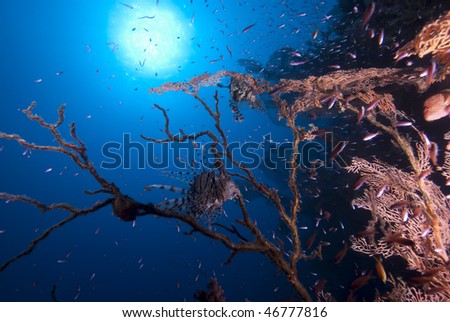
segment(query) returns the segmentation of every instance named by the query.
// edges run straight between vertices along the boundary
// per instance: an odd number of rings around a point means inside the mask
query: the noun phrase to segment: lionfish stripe
[[[179,208],[183,206],[185,202],[185,198],[176,198],[174,199],[169,199],[162,202],[158,204],[157,205],[158,208],[173,209]]]
[[[175,179],[184,183],[189,184],[190,184],[190,178],[183,176],[187,176],[191,174],[188,172],[185,173],[181,172],[180,173],[171,171],[169,171],[161,173],[162,176],[168,177],[172,179]]]
[[[165,191],[176,192],[181,194],[185,194],[185,189],[173,186],[159,185],[155,184],[153,185],[148,185],[146,188],[146,190],[154,189],[167,190]]]

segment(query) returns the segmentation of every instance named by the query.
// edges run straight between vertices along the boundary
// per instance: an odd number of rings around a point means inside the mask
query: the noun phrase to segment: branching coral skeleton
[[[260,231],[241,194],[237,192],[233,195],[241,211],[231,228],[218,223],[206,224],[196,217],[165,209],[151,202],[141,202],[122,193],[119,187],[103,178],[89,160],[86,146],[76,133],[75,123],[70,125],[71,142],[64,139],[59,130],[64,121],[64,104],[58,110],[58,120],[52,124],[33,113],[36,106],[33,102],[24,112],[29,119],[38,123],[51,133],[57,144],[53,146],[41,145],[29,142],[17,134],[0,133],[0,139],[12,140],[29,149],[60,153],[70,157],[77,166],[90,173],[100,186],[98,190],[85,193],[103,195],[104,199],[87,208],[79,209],[67,203],[44,204],[27,196],[0,193],[2,199],[29,203],[44,212],[63,210],[69,214],[65,219],[52,226],[30,243],[29,248],[0,265],[0,272],[21,258],[29,254],[53,232],[81,216],[95,212],[110,205],[115,215],[125,221],[132,221],[147,215],[176,219],[190,226],[189,234],[198,233],[220,242],[231,251],[229,263],[236,254],[246,252],[258,252],[264,254],[283,272],[302,300],[311,301],[311,295],[301,281],[302,272],[297,271],[300,260],[322,258],[322,242],[308,256],[302,247],[298,219],[301,214],[301,189],[296,178],[300,169],[297,157],[299,142],[314,139],[315,126],[309,131],[296,126],[297,115],[312,109],[325,107],[353,111],[360,121],[369,122],[381,132],[390,137],[400,149],[408,162],[408,169],[402,169],[376,159],[368,160],[355,157],[347,170],[366,178],[364,191],[352,203],[371,212],[366,234],[355,235],[351,239],[351,247],[356,251],[372,256],[387,258],[396,255],[405,259],[409,269],[421,275],[411,283],[390,276],[388,280],[393,289],[378,299],[405,300],[449,300],[450,275],[448,271],[450,238],[450,221],[449,200],[429,177],[433,171],[441,172],[448,182],[450,175],[450,155],[448,145],[443,166],[437,165],[434,156],[436,148],[405,114],[396,109],[390,94],[378,94],[377,89],[391,85],[402,86],[413,85],[422,93],[433,83],[443,79],[450,71],[445,63],[448,56],[448,39],[433,41],[433,35],[440,36],[442,32],[429,32],[449,22],[449,13],[423,29],[416,40],[408,44],[397,53],[397,59],[416,54],[422,56],[428,52],[436,55],[436,61],[444,62],[438,76],[427,77],[420,68],[377,68],[336,71],[320,77],[313,76],[299,80],[282,79],[276,84],[235,72],[221,71],[211,75],[203,74],[183,83],[168,83],[148,91],[161,94],[168,91],[182,91],[197,100],[211,118],[214,127],[191,136],[181,129],[181,135],[174,135],[170,129],[170,117],[165,108],[155,104],[165,120],[165,139],[153,138],[142,135],[143,139],[157,143],[193,141],[200,138],[206,138],[213,142],[213,148],[220,144],[225,150],[213,150],[215,158],[214,170],[222,175],[245,180],[277,209],[279,217],[287,228],[292,245],[285,245],[279,237],[269,239]],[[288,161],[290,168],[288,184],[292,196],[288,203],[282,201],[277,191],[257,179],[251,170],[234,159],[221,120],[218,92],[215,92],[213,108],[199,93],[201,88],[207,86],[225,87],[221,84],[224,78],[231,78],[234,90],[244,88],[245,98],[237,98],[236,102],[250,100],[257,105],[257,96],[268,94],[277,107],[280,119],[284,119],[292,134],[292,155]],[[403,134],[401,126],[409,125],[418,139],[415,145]],[[231,174],[224,167],[222,161],[224,157],[233,163],[239,171]],[[284,99],[286,94],[295,95],[295,100],[289,103]],[[448,132],[445,139],[450,140]]]

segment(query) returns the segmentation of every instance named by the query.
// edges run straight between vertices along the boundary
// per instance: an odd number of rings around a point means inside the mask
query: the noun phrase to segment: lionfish
[[[232,200],[240,193],[238,187],[231,179],[230,175],[221,172],[217,173],[214,171],[205,169],[192,177],[192,179],[188,181],[175,177],[177,179],[183,181],[188,184],[188,188],[184,188],[172,186],[155,184],[145,187],[145,190],[160,189],[180,193],[183,197],[167,200],[157,205],[167,210],[179,211],[196,219],[201,219],[206,218],[209,222],[220,216],[224,212],[223,205],[227,200]],[[179,175],[183,174],[181,171]]]
[[[255,94],[251,86],[244,82],[232,77],[231,82],[229,86],[230,90],[230,104],[232,111],[234,120],[237,122],[241,122],[245,119],[243,115],[240,111],[238,105],[242,102],[247,102],[252,109],[261,111],[265,111],[263,104],[259,98]]]

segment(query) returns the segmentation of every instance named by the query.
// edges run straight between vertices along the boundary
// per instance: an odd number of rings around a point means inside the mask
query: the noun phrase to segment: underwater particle
[[[31,150],[28,148],[26,148],[22,154],[24,156],[28,154],[31,154]]]
[[[429,228],[425,230],[421,235],[422,238],[424,238],[431,232],[431,228]]]

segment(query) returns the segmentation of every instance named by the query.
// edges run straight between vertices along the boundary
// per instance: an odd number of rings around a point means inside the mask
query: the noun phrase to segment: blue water
[[[337,1],[262,1],[176,0],[144,1],[87,1],[26,0],[4,2],[0,11],[0,103],[0,131],[19,134],[31,142],[44,145],[55,145],[52,136],[35,122],[30,122],[21,111],[33,101],[38,102],[35,112],[49,122],[57,121],[57,107],[66,103],[65,122],[59,129],[69,139],[68,123],[75,122],[78,135],[86,144],[90,159],[103,177],[119,186],[122,192],[144,202],[157,202],[169,194],[143,191],[146,185],[159,183],[180,184],[177,180],[160,175],[162,171],[149,168],[139,169],[136,150],[132,152],[130,168],[101,169],[101,162],[108,161],[102,154],[102,147],[109,142],[121,142],[124,133],[129,133],[133,142],[145,143],[139,135],[164,138],[164,120],[160,111],[153,108],[154,102],[168,109],[173,131],[183,128],[188,131],[197,132],[214,126],[211,119],[193,98],[180,93],[148,94],[148,89],[170,81],[183,81],[206,72],[212,73],[223,69],[246,72],[239,59],[253,60],[264,66],[276,50],[289,47],[301,52],[307,50],[315,28],[320,27],[316,42],[321,43],[321,32],[329,26],[330,13]],[[112,214],[110,206],[77,219],[52,233],[30,254],[13,263],[0,274],[0,301],[50,301],[52,288],[56,286],[57,300],[65,301],[192,301],[194,292],[205,288],[210,278],[216,275],[229,301],[280,301],[294,299],[293,292],[284,275],[263,255],[250,253],[238,254],[228,266],[223,264],[231,254],[225,247],[198,234],[183,235],[189,228],[173,220],[145,216],[134,223],[121,221]],[[83,191],[99,189],[98,183],[75,165],[69,157],[57,153],[27,150],[15,142],[2,140],[0,144],[0,191],[28,196],[44,203],[66,202],[80,208],[87,207],[102,199],[101,195],[88,196]],[[141,5],[176,13],[178,27],[186,31],[180,55],[171,66],[158,69],[158,59],[148,59],[142,67],[143,56],[129,56],[142,50],[138,45],[127,47],[121,28],[130,13]],[[48,227],[66,217],[67,213],[56,211],[42,214],[27,203],[0,201],[0,263],[21,252]],[[276,112],[269,111],[265,114],[244,107],[245,123],[235,123],[228,105],[228,89],[219,89],[223,126],[230,140],[262,142],[263,135],[271,133],[273,140],[282,142],[290,132],[276,121]],[[254,198],[249,194],[249,211],[255,214],[259,227],[268,235],[279,226],[276,210],[264,198]],[[299,224],[312,227],[320,207],[334,208],[342,195],[335,195],[330,184],[330,194],[318,204],[307,201],[305,214]],[[331,250],[327,261],[302,263],[303,281],[309,287],[317,278],[312,272],[324,271],[334,256]],[[287,194],[287,187],[277,172],[255,170],[257,177]],[[239,211],[236,203],[228,202],[225,208],[228,217],[222,220],[229,225]],[[203,89],[202,95],[212,105],[214,89]],[[337,249],[341,248],[343,236],[337,234],[333,239]],[[335,278],[334,291],[340,292],[338,277],[333,273],[329,279]],[[152,18],[144,18],[136,22],[137,28],[144,28],[144,20]],[[299,120],[302,125],[308,124],[311,120]],[[180,49],[173,46],[166,54]],[[338,274],[352,274],[352,269]],[[313,233],[310,228],[304,239]],[[254,24],[246,33],[241,31]]]

